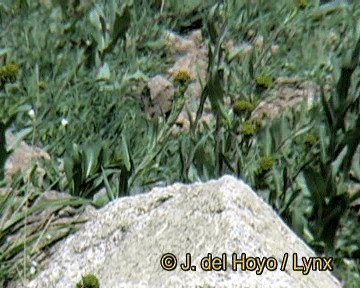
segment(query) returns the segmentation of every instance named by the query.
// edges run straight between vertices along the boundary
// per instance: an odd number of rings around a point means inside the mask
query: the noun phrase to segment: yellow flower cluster
[[[190,81],[191,77],[190,72],[188,70],[182,69],[184,70],[178,70],[175,74],[174,81],[177,82],[181,84],[181,83],[185,83],[189,81]]]
[[[304,143],[311,146],[317,142],[317,138],[313,135],[309,133],[308,133],[304,135]]]
[[[260,158],[258,162],[259,166],[262,171],[267,171],[271,169],[273,165],[273,160],[271,156],[267,156]]]
[[[302,9],[306,8],[308,4],[308,0],[295,0],[295,2],[298,8]]]
[[[273,82],[272,77],[268,75],[259,75],[255,77],[255,81],[257,85],[263,87],[267,88],[271,86],[272,86]]]
[[[47,87],[47,83],[44,81],[39,81],[38,86],[40,90],[45,90]]]
[[[250,112],[255,108],[254,104],[247,100],[236,100],[234,104],[233,105],[233,109],[234,113],[238,115],[242,113],[240,112],[246,112],[246,111]]]
[[[248,136],[250,136],[254,134],[256,129],[256,126],[250,121],[244,121],[244,122],[241,126],[240,131],[243,135]]]
[[[0,80],[3,81],[10,81],[16,78],[16,77],[18,73],[18,65],[11,63],[5,65],[1,67],[0,68]]]

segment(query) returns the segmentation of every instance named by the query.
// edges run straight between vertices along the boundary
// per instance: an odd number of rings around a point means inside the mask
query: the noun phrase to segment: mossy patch
[[[100,286],[98,279],[95,275],[91,274],[85,274],[87,275],[83,275],[81,280],[76,284],[75,288],[99,288]]]

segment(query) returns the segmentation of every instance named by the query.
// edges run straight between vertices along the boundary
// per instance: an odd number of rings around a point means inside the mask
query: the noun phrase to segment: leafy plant
[[[87,274],[82,276],[82,280],[81,280],[76,284],[76,288],[99,288],[100,286],[98,278],[95,275],[91,274]]]
[[[0,189],[0,265],[1,285],[5,285],[8,281],[17,277],[17,273],[23,264],[23,259],[26,259],[26,275],[29,275],[30,264],[32,259],[36,259],[45,248],[77,229],[79,223],[85,220],[75,218],[70,221],[65,221],[60,225],[56,223],[54,215],[60,210],[67,206],[78,207],[89,203],[86,200],[77,198],[69,197],[65,199],[43,199],[40,201],[36,201],[43,194],[39,191],[34,189],[27,191],[27,184],[20,181],[13,182],[14,187],[5,187]],[[35,173],[33,168],[32,173]]]
[[[14,89],[17,93],[19,89],[16,84],[12,84],[16,79],[18,72],[18,66],[14,64],[8,64],[0,67],[0,132],[0,182],[4,177],[4,170],[6,161],[12,151],[8,151],[6,140],[6,131],[16,120],[20,115],[25,113],[29,111],[30,109],[28,104],[25,103],[29,101],[29,97],[16,97],[13,91]]]
[[[317,167],[312,166],[312,169],[304,172],[305,179],[314,205],[311,217],[314,226],[313,230],[315,235],[315,239],[324,241],[327,250],[334,248],[335,234],[341,218],[345,213],[349,204],[349,197],[346,190],[346,185],[349,181],[350,171],[354,156],[360,144],[360,132],[358,127],[360,127],[359,104],[358,105],[359,94],[348,95],[351,83],[351,77],[359,63],[360,51],[360,37],[351,55],[350,63],[346,63],[342,66],[340,77],[337,83],[337,87],[336,92],[332,94],[330,100],[327,100],[322,90],[321,95],[321,99],[326,121],[326,126],[320,126],[320,136],[321,150],[319,160]]]
[[[128,187],[127,183],[132,169],[131,161],[125,138],[122,137],[120,149],[118,152],[111,152],[107,143],[103,142],[88,143],[81,146],[74,144],[71,149],[64,158],[64,168],[71,194],[74,195],[86,198],[92,198],[97,191],[106,186],[109,200],[113,200],[121,195],[126,195],[128,192]],[[117,191],[113,190],[108,183],[108,178],[112,178],[117,185]]]

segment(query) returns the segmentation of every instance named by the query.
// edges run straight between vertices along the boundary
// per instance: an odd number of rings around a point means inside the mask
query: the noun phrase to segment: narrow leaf
[[[123,10],[122,13],[116,12],[115,20],[113,28],[112,42],[114,46],[116,42],[117,42],[119,38],[124,38],[128,29],[129,29],[131,22],[131,18],[130,9],[129,5],[126,5]]]

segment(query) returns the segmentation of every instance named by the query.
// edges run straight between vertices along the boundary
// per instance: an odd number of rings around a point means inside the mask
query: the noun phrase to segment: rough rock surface
[[[162,116],[171,111],[173,97],[174,95],[174,89],[173,85],[169,80],[162,76],[158,75],[149,80],[147,84],[149,89],[149,95],[147,95],[142,99],[145,106],[145,110],[149,119],[156,117]]]
[[[306,276],[300,271],[293,271],[293,253],[297,253],[298,257],[313,257],[314,253],[285,225],[269,206],[254,193],[248,185],[230,176],[225,176],[220,179],[191,185],[176,184],[163,188],[156,188],[147,194],[119,199],[93,214],[92,218],[80,231],[55,245],[52,249],[53,254],[45,263],[45,269],[25,287],[36,288],[50,287],[73,288],[83,273],[94,273],[99,279],[101,287],[107,288],[122,287],[304,287],[341,287],[339,282],[327,271],[312,271]],[[260,276],[254,271],[240,271],[241,265],[236,272],[231,267],[233,253],[237,253],[237,257],[241,258],[241,253],[246,253],[246,257],[275,257],[278,266],[275,271],[264,270]],[[200,260],[209,253],[220,258],[223,252],[227,254],[226,271],[201,271]],[[160,265],[161,256],[166,253],[173,253],[178,259],[178,265],[174,271],[164,271]],[[182,271],[179,264],[185,261],[185,253],[191,253],[192,265],[196,265],[196,271]],[[279,271],[285,253],[289,253],[289,259],[286,266],[286,271]],[[168,264],[172,261],[164,261]]]

